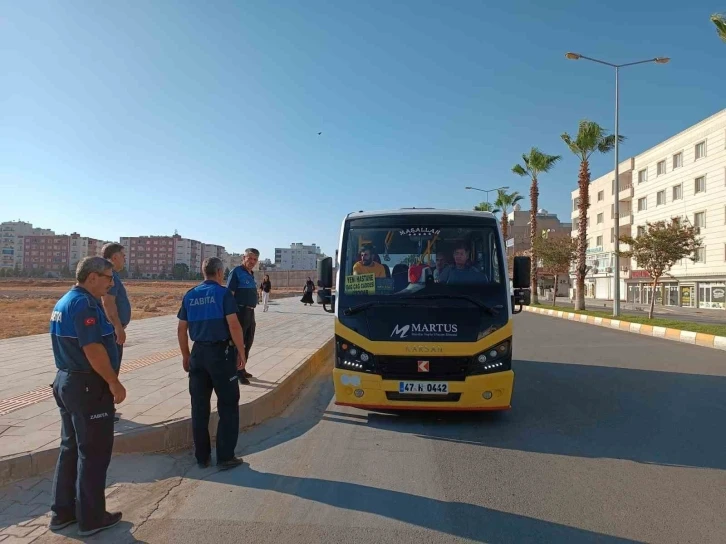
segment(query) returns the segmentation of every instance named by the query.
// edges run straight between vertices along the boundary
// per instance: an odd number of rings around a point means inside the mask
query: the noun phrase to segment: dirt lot
[[[74,282],[69,280],[11,279],[13,280],[0,280],[0,339],[43,333],[47,333],[50,314],[57,300],[71,288]],[[182,296],[199,282],[126,280],[125,283],[132,306],[132,320],[142,319],[177,313]],[[299,291],[275,290],[271,298],[276,298],[297,295]]]

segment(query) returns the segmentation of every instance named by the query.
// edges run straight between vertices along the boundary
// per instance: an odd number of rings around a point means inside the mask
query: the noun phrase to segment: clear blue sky
[[[569,194],[576,184],[577,162],[559,138],[563,131],[575,132],[578,120],[587,117],[613,129],[613,72],[597,64],[564,60],[568,50],[621,63],[656,56],[672,56],[672,64],[632,67],[622,73],[621,132],[627,136],[621,157],[635,154],[725,107],[726,47],[716,36],[708,15],[726,9],[724,2],[623,1],[603,2],[565,1],[459,2],[400,1],[154,2],[25,2],[5,0],[0,13],[0,220],[23,219],[44,227],[106,239],[145,234],[172,234],[176,228],[183,236],[225,245],[230,252],[257,245],[271,259],[273,248],[297,241],[319,243],[329,255],[337,245],[341,220],[348,211],[413,206],[470,208],[485,195],[463,190],[465,184],[486,188],[504,185],[528,195],[528,182],[511,174],[511,168],[532,145],[565,158],[554,172],[542,178],[540,205],[568,220]],[[593,160],[593,178],[611,169],[613,156]]]

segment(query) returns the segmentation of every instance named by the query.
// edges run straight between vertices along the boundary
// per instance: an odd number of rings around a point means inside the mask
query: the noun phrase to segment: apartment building
[[[614,266],[621,266],[620,283],[620,291],[621,299],[625,300],[626,286],[625,277],[630,265],[630,260],[623,258],[617,259],[614,250],[615,237],[614,200],[615,189],[614,171],[592,181],[589,190],[590,204],[587,221],[587,236],[586,263],[590,268],[585,281],[585,293],[587,298],[613,299],[615,289],[614,274]],[[633,219],[632,211],[633,191],[633,171],[634,159],[631,158],[619,164],[619,190],[620,236],[630,235]],[[572,236],[577,237],[579,229],[579,188],[571,194],[572,210]],[[574,263],[571,275],[574,283]]]
[[[232,268],[230,256],[222,245],[206,244],[196,240],[184,238],[178,234],[171,236],[157,236],[121,237],[120,242],[126,249],[127,261],[127,268],[130,274],[147,278],[157,275],[170,275],[175,264],[186,264],[192,274],[202,273],[202,264],[204,259],[208,257],[220,257],[228,268]]]
[[[175,244],[175,236],[140,236],[138,237],[120,237],[120,243],[125,247],[126,259],[126,267],[131,275],[143,277],[150,277],[154,275],[171,274],[176,257]]]
[[[277,269],[284,270],[316,270],[318,260],[324,258],[321,248],[314,244],[310,245],[306,245],[302,243],[292,243],[289,248],[275,248],[275,265]]]
[[[40,271],[58,274],[67,271],[74,274],[77,265],[80,260],[88,256],[101,256],[103,246],[106,242],[97,239],[81,236],[77,232],[70,235],[27,235],[23,237],[23,260],[21,268],[28,271]]]
[[[654,294],[648,272],[638,269],[635,261],[621,260],[621,299],[634,303],[649,304],[654,296],[658,305],[726,309],[726,108],[627,161],[620,177],[620,233],[636,235],[643,232],[647,223],[678,217],[698,228],[703,247],[695,254],[696,263],[687,258],[676,264]],[[608,212],[614,204],[614,187],[608,192],[608,181],[613,179],[613,172],[591,183],[591,204],[588,214],[590,224],[588,258],[592,257],[592,268],[587,278],[587,296],[598,298],[613,298],[606,282],[601,282],[603,261],[611,270],[613,261],[607,261],[608,249],[612,250],[613,214],[608,224]],[[573,218],[577,205],[577,191],[572,192]]]
[[[0,268],[11,269],[23,267],[24,255],[24,240],[25,236],[52,236],[56,233],[49,229],[35,228],[31,223],[20,221],[9,221],[0,223]]]
[[[202,252],[201,256],[202,262],[207,258],[216,257],[222,260],[224,264],[227,253],[224,246],[217,245],[213,244],[202,244]],[[200,269],[201,271],[201,264]]]

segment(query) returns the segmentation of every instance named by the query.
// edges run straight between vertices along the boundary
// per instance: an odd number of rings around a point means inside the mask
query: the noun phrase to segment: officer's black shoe
[[[208,459],[204,461],[198,461],[197,463],[198,467],[204,469],[209,467],[212,460]]]
[[[245,370],[242,370],[243,373],[246,378],[252,378],[253,376],[252,374]]]
[[[50,531],[58,531],[63,529],[77,522],[76,516],[66,517],[65,518],[55,515],[53,515],[50,521],[49,526]]]
[[[238,377],[239,382],[244,385],[250,385],[250,381],[244,376],[240,374]]]
[[[103,520],[100,526],[95,528],[83,530],[79,527],[78,535],[84,537],[93,535],[97,533],[110,528],[116,525],[121,521],[122,517],[122,513],[120,512],[112,513],[106,512]]]
[[[228,470],[234,468],[243,464],[243,457],[232,457],[234,458],[222,462],[218,462],[217,465],[221,470]]]

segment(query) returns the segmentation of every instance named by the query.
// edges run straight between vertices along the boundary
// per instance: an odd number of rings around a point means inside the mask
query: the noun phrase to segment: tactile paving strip
[[[49,399],[53,397],[52,387],[44,386],[34,390],[6,399],[0,401],[0,417],[10,413]],[[160,362],[180,355],[180,350],[177,348],[170,350],[156,353],[128,362],[123,362],[120,372],[122,374]]]

